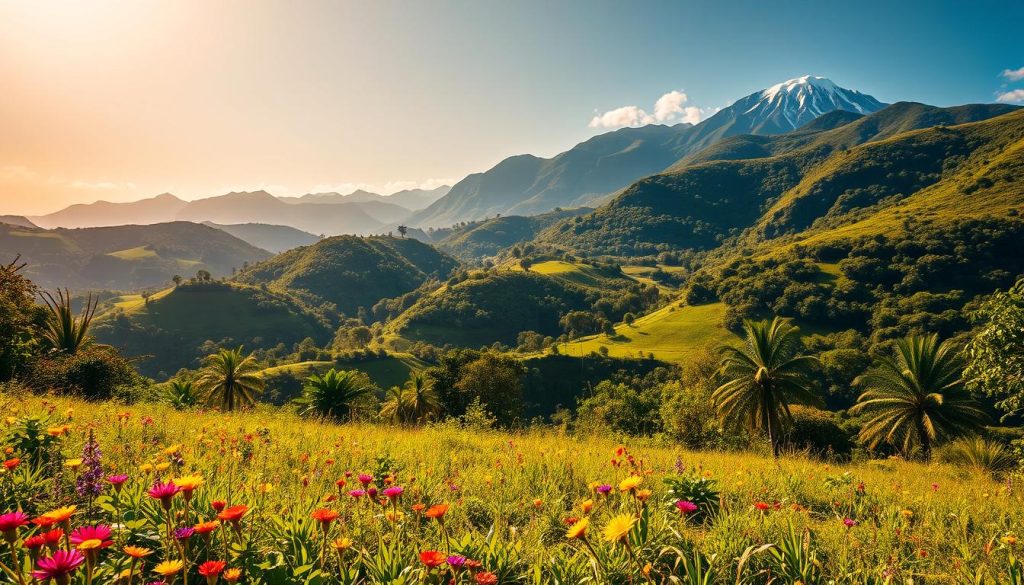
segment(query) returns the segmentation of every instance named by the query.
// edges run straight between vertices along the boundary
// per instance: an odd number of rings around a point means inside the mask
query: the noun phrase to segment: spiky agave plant
[[[48,309],[46,324],[43,334],[43,341],[53,350],[73,355],[79,351],[92,345],[95,341],[89,334],[89,330],[97,309],[98,299],[89,294],[80,314],[76,317],[72,308],[72,298],[70,292],[66,289],[58,289],[56,296],[46,291],[42,292],[41,296]]]

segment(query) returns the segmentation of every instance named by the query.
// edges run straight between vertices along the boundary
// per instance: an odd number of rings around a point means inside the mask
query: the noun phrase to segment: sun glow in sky
[[[386,192],[417,186],[432,187],[490,167],[506,156],[528,152],[548,157],[617,123],[660,121],[696,120],[737,98],[782,80],[805,74],[822,75],[886,101],[913,100],[942,105],[993,100],[1018,88],[999,72],[1024,67],[1016,26],[1024,17],[1020,4],[858,4],[857,11],[813,3],[715,2],[479,2],[475,1],[395,2],[232,0],[0,0],[0,213],[46,213],[76,202],[132,200],[168,191],[187,199],[261,188],[283,195],[364,187]],[[642,113],[631,118],[603,115],[614,111]]]

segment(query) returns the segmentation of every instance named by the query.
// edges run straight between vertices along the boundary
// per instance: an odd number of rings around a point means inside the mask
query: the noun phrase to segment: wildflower
[[[3,462],[4,468],[10,471],[15,469],[21,462],[21,458],[13,458]]]
[[[378,492],[376,487],[370,486],[366,491],[367,496],[371,499],[375,500]]]
[[[497,577],[494,573],[488,572],[478,572],[474,577],[475,583],[478,585],[497,585],[498,581]]]
[[[41,547],[46,544],[46,540],[44,536],[40,534],[41,535],[36,535],[26,538],[23,543],[24,548],[31,550],[35,550]]]
[[[1018,544],[1018,537],[1012,534],[1008,534],[999,539],[1005,544],[1011,546]]]
[[[454,569],[458,570],[462,568],[465,564],[467,559],[463,556],[457,555],[451,555],[446,558],[446,563]]]
[[[372,483],[374,479],[372,475],[368,474],[360,474],[358,477],[358,481],[365,487]]]
[[[219,522],[215,521],[209,521],[205,522],[201,522],[195,525],[194,529],[196,533],[202,536],[206,536],[210,534],[216,530],[219,526]]]
[[[533,500],[533,505],[536,509],[540,509],[543,505],[543,501],[538,498]]]
[[[181,489],[172,481],[165,483],[158,481],[148,490],[148,494],[151,498],[160,500],[162,507],[166,510],[170,510],[173,498]]]
[[[144,547],[134,546],[129,545],[124,547],[123,550],[125,554],[134,559],[141,559],[146,557],[152,554],[153,550]]]
[[[198,475],[189,475],[173,479],[173,482],[180,490],[186,500],[191,500],[192,492],[204,483],[204,479]]]
[[[29,523],[29,516],[20,511],[16,511],[0,515],[0,533],[3,533],[3,537],[9,544],[13,544],[17,539],[17,529]]]
[[[404,490],[401,486],[392,486],[383,490],[383,495],[387,497],[390,501],[394,502],[400,497]]]
[[[241,577],[241,570],[238,568],[230,568],[223,571],[222,577],[229,583],[233,584],[237,582]]]
[[[687,500],[680,500],[675,503],[675,507],[678,509],[681,514],[686,515],[696,512],[699,508],[697,504]]]
[[[104,548],[108,547],[112,544],[111,537],[111,530],[109,526],[103,525],[98,525],[94,526],[83,526],[76,529],[70,534],[70,543],[81,548],[83,544],[90,543],[85,549]],[[95,544],[89,542],[95,540]]]
[[[851,518],[847,517],[842,520],[844,525],[849,529],[857,525],[857,521],[856,521]]]
[[[594,503],[592,499],[589,499],[582,502],[581,507],[583,514],[589,514],[593,507]]]
[[[181,541],[185,541],[191,538],[195,533],[195,529],[192,527],[179,527],[174,530],[174,535],[175,539]]]
[[[626,540],[636,521],[636,518],[630,515],[620,515],[611,519],[605,527],[603,534],[606,541],[614,543]]]
[[[73,549],[69,551],[58,550],[50,557],[42,558],[37,561],[37,570],[32,571],[32,576],[43,583],[53,578],[58,585],[67,585],[70,581],[70,574],[85,562],[85,556],[77,550]]]
[[[422,503],[418,503],[413,505],[412,504],[411,508],[414,512],[418,514],[423,511],[426,507],[426,505]]]
[[[342,489],[346,486],[347,482],[344,478],[341,478],[337,480],[336,479],[335,484],[338,489],[339,494],[342,494],[344,490]]]
[[[216,512],[220,512],[224,510],[227,505],[226,501],[220,500],[215,500],[211,502],[211,506]]]
[[[350,496],[357,499],[366,495],[366,491],[359,489],[355,490],[351,490],[349,493]]]
[[[311,513],[311,517],[321,523],[321,526],[325,529],[336,519],[339,517],[339,513],[336,511],[328,509],[318,509]]]
[[[584,538],[589,524],[589,518],[582,518],[573,524],[565,533],[566,538],[571,539]]]
[[[385,518],[390,522],[397,522],[402,520],[405,516],[404,512],[393,510],[388,510],[385,514]]]
[[[74,514],[77,508],[73,505],[60,508],[46,513],[40,517],[47,520],[52,524],[67,522]],[[38,523],[36,524],[43,525]]]
[[[106,480],[115,490],[115,492],[120,492],[122,488],[124,483],[126,483],[130,476],[122,474],[107,476]]]
[[[69,459],[65,461],[64,466],[72,470],[76,470],[82,466],[83,461],[80,457],[75,459]]]
[[[335,539],[332,543],[333,548],[340,553],[346,550],[352,546],[353,542],[350,538],[343,537],[341,538]]]
[[[435,519],[441,521],[450,507],[446,504],[439,504],[431,506],[424,514],[427,518]]]
[[[84,470],[76,479],[75,484],[76,495],[83,498],[93,498],[102,494],[103,486],[102,452],[91,428],[82,452],[82,458]]]
[[[595,488],[597,493],[604,495],[606,495],[611,492],[613,486],[606,484],[601,484]]]
[[[226,568],[226,562],[222,561],[206,561],[199,566],[198,571],[199,575],[206,577],[207,585],[214,585],[217,581],[220,574]]]
[[[152,571],[158,574],[165,578],[172,577],[180,572],[183,568],[183,562],[180,560],[168,560],[157,564]]]
[[[926,558],[930,555],[929,554],[925,549],[919,549],[918,552],[918,556],[922,558]]]
[[[635,491],[635,496],[639,501],[644,502],[651,497],[652,491],[648,489],[643,489]]]
[[[239,527],[239,523],[248,510],[248,507],[244,505],[236,505],[225,509],[217,515],[219,520],[231,522],[236,531]]]
[[[54,529],[41,534],[44,540],[46,545],[52,548],[56,547],[64,536],[64,531],[60,529]]]
[[[629,476],[621,481],[619,485],[619,490],[622,492],[631,492],[636,490],[642,482],[642,478],[638,476]]]
[[[754,502],[754,508],[761,512],[765,512],[771,509],[771,505],[765,502],[761,501]]]
[[[419,557],[422,563],[429,568],[436,568],[446,561],[445,555],[442,552],[430,550],[432,551],[425,551],[420,553]]]
[[[913,511],[908,509],[901,510],[901,514],[904,518],[909,519],[913,517]]]

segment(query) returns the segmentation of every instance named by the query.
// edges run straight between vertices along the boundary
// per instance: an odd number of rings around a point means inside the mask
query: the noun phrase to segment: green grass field
[[[158,254],[147,246],[139,246],[133,248],[111,252],[107,255],[124,260],[139,260],[149,258],[157,258]]]
[[[428,365],[410,354],[400,353],[392,353],[386,357],[367,360],[355,360],[339,362],[331,361],[310,361],[287,364],[269,368],[262,371],[263,375],[277,375],[287,373],[297,378],[302,379],[314,374],[321,374],[332,368],[339,370],[357,370],[366,373],[377,386],[384,388],[403,385],[410,377],[414,373],[425,369]]]
[[[714,347],[729,340],[732,336],[721,324],[726,308],[723,302],[696,306],[681,306],[672,304],[640,318],[631,325],[620,324],[615,328],[616,334],[613,338],[603,335],[589,336],[558,346],[560,353],[572,356],[587,355],[605,346],[608,350],[608,355],[615,357],[636,357],[653,353],[656,359],[671,363],[682,363],[703,347]]]

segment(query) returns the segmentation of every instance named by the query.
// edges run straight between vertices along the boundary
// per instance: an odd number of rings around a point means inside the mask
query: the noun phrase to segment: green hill
[[[460,227],[434,231],[430,234],[437,241],[436,246],[443,251],[466,262],[477,261],[497,254],[502,250],[518,243],[533,240],[539,232],[553,224],[566,218],[573,217],[589,212],[588,207],[569,210],[558,210],[535,216],[506,216],[470,223]]]
[[[93,328],[98,341],[118,347],[125,355],[140,358],[136,366],[144,374],[163,378],[183,367],[195,367],[208,350],[202,347],[208,341],[224,345],[245,345],[247,349],[270,348],[282,342],[288,346],[309,337],[323,344],[330,338],[331,330],[288,296],[246,285],[213,282],[209,283],[187,283],[152,296],[148,301],[125,297],[109,311],[99,317]]]
[[[586,253],[626,255],[654,254],[667,249],[713,249],[727,238],[755,225],[776,202],[797,196],[804,181],[816,181],[841,191],[823,196],[835,198],[849,190],[861,193],[859,198],[846,193],[845,208],[869,206],[889,195],[907,196],[955,172],[971,153],[1006,147],[1022,118],[1019,112],[1004,113],[1011,107],[976,106],[942,109],[914,104],[898,104],[832,129],[796,133],[769,138],[752,138],[714,145],[711,151],[679,162],[671,171],[639,180],[605,206],[588,215],[561,222],[544,231],[538,239]],[[819,196],[803,197],[799,217],[802,227],[830,211],[827,207],[807,205]],[[915,125],[987,118],[986,122],[897,133]],[[751,151],[751,140],[759,144],[757,151]]]
[[[227,275],[244,264],[269,258],[270,254],[220,230],[186,221],[152,225],[48,230],[0,223],[0,248],[10,255],[20,254],[27,263],[26,274],[35,282],[45,288],[61,287],[126,290],[166,285],[176,273],[188,278],[200,270],[208,270],[214,277]]]
[[[311,245],[290,250],[242,271],[236,278],[238,282],[256,285],[265,285],[272,291],[294,294],[310,305],[333,304],[340,312],[354,317],[360,307],[369,309],[381,299],[396,297],[415,289],[430,278],[445,278],[459,264],[456,260],[428,245],[413,239],[382,236],[367,237],[351,236],[338,236],[325,239]]]

